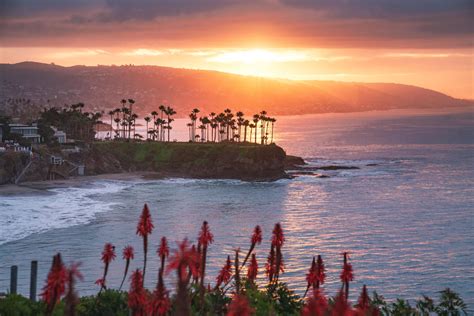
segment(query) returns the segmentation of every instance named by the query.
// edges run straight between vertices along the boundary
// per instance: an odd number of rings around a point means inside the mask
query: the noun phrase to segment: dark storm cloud
[[[97,16],[105,22],[109,21],[139,19],[146,20],[153,19],[160,16],[171,16],[197,13],[216,10],[234,4],[238,4],[242,1],[234,0],[99,0],[62,0],[2,0],[0,3],[0,15],[7,17],[30,17],[47,12],[53,12],[73,15],[77,18],[78,16],[74,14],[75,10],[81,10],[94,9],[101,12]]]
[[[128,20],[133,19],[150,20],[160,16],[170,16],[192,14],[216,10],[235,4],[239,4],[238,0],[162,0],[140,0],[136,1],[124,0],[106,0],[107,11],[101,14],[101,16],[105,21],[112,20]]]
[[[208,43],[228,43],[238,35],[240,39],[255,36],[283,45],[341,47],[393,47],[397,46],[416,47],[465,47],[472,46],[474,0],[257,0],[249,1],[227,0],[56,0],[0,0],[0,39],[4,45],[44,45],[50,43],[67,42],[68,38],[74,37],[76,43],[88,41],[92,39],[113,45],[113,42],[128,41],[148,43],[160,40],[176,40],[182,43],[202,40]]]
[[[463,15],[473,15],[474,1],[470,0],[280,0],[282,4],[292,7],[298,7],[322,12],[334,17],[353,18],[396,18],[418,16],[428,15],[436,13],[456,13]]]
[[[87,9],[97,7],[98,4],[101,4],[101,1],[89,0],[76,0],[72,1],[64,0],[0,0],[0,16],[8,18],[33,17],[46,13],[66,14],[70,14],[79,9]]]

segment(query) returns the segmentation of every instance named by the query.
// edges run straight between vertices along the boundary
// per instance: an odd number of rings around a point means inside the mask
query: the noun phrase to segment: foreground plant
[[[189,294],[188,293],[188,287],[189,281],[192,276],[199,276],[199,271],[197,267],[199,260],[199,254],[189,246],[187,239],[184,239],[179,245],[178,250],[175,251],[168,265],[168,271],[176,270],[177,276],[177,286],[175,308],[176,315],[190,315],[191,310]]]
[[[340,290],[344,290],[345,299],[348,300],[349,294],[349,282],[353,281],[354,276],[353,275],[353,270],[352,266],[353,265],[348,262],[348,253],[344,251],[343,256],[343,268],[341,273],[340,278],[342,282],[342,289]]]
[[[259,225],[257,225],[254,229],[254,231],[251,238],[251,245],[244,260],[242,264],[242,268],[246,264],[249,258],[257,244],[261,244],[262,240],[262,231]]]
[[[202,248],[200,267],[200,283],[199,287],[200,297],[200,301],[202,308],[204,305],[204,294],[205,290],[204,283],[206,263],[207,255],[207,251],[208,245],[213,243],[214,239],[213,235],[210,231],[209,226],[207,221],[204,221],[202,225],[198,240],[199,244]]]
[[[102,278],[96,280],[96,284],[100,286],[100,289],[99,294],[102,290],[106,289],[106,279],[110,263],[114,260],[116,256],[115,251],[115,246],[114,246],[110,243],[106,243],[103,250],[101,260],[103,261],[104,265],[104,270]]]
[[[45,315],[51,315],[55,306],[59,301],[61,297],[65,291],[67,279],[68,279],[67,270],[62,261],[61,254],[59,253],[53,257],[52,265],[47,277],[46,283],[41,294],[42,297],[46,304],[46,308]]]
[[[122,281],[119,288],[119,292],[121,290],[125,280],[128,273],[129,265],[130,265],[130,261],[134,259],[134,250],[132,246],[126,246],[123,250],[123,259],[127,261],[126,262],[124,274]]]
[[[143,273],[138,269],[132,272],[130,289],[128,295],[128,305],[131,310],[133,316],[141,316],[145,314],[147,302],[146,292],[143,286]]]
[[[83,277],[79,270],[80,263],[73,263],[67,270],[67,292],[64,299],[65,303],[65,314],[69,316],[76,316],[76,307],[79,302],[79,297],[75,289],[75,285],[78,281],[82,281]]]
[[[147,204],[144,204],[143,210],[138,224],[136,234],[142,237],[143,239],[144,258],[143,273],[143,282],[145,279],[146,268],[147,262],[148,239],[148,237],[152,232],[154,226],[152,222],[151,215],[148,207]]]
[[[197,247],[184,239],[173,253],[166,267],[166,260],[170,253],[166,237],[162,237],[157,251],[160,261],[160,266],[156,286],[152,292],[144,288],[144,271],[138,269],[133,272],[130,278],[130,288],[128,293],[107,289],[106,280],[110,264],[115,258],[115,248],[110,242],[104,245],[101,259],[104,264],[103,277],[97,281],[101,286],[98,295],[79,298],[75,288],[76,283],[83,279],[78,269],[79,264],[72,264],[66,268],[59,253],[55,255],[41,296],[43,300],[38,303],[28,301],[16,295],[9,295],[4,299],[0,299],[0,315],[129,315],[152,316],[201,314],[206,315],[327,315],[360,316],[393,315],[467,315],[467,307],[460,296],[449,289],[442,291],[438,304],[428,297],[424,297],[413,307],[410,302],[401,299],[388,303],[375,292],[371,298],[366,286],[362,287],[359,297],[355,305],[349,301],[349,283],[354,279],[353,268],[347,252],[343,253],[343,262],[342,271],[339,276],[343,285],[335,297],[326,296],[321,287],[326,282],[325,266],[321,256],[314,257],[306,277],[306,292],[302,299],[279,279],[280,273],[284,273],[282,247],[285,241],[282,226],[277,222],[272,232],[271,244],[265,271],[268,277],[268,282],[257,282],[259,267],[254,250],[257,244],[261,244],[262,236],[260,227],[256,226],[251,239],[250,247],[243,262],[240,262],[240,251],[237,247],[233,260],[228,256],[216,279],[214,288],[210,284],[204,285],[208,246],[215,240],[207,222],[203,222],[198,238]],[[143,237],[144,249],[144,270],[146,267],[148,237],[153,228],[148,207],[145,203],[137,230],[138,234]],[[165,266],[167,272],[176,271],[177,278],[175,295],[171,296],[164,283]],[[126,246],[123,251],[123,257],[126,261],[124,275],[124,280],[127,276],[130,262],[135,256],[132,246]],[[246,266],[246,274],[240,271]]]
[[[325,274],[325,267],[321,256],[319,254],[316,262],[315,257],[314,257],[310,268],[308,273],[306,276],[307,283],[307,287],[303,297],[306,297],[308,290],[312,287],[314,291],[319,290],[320,285],[324,284],[326,275]]]

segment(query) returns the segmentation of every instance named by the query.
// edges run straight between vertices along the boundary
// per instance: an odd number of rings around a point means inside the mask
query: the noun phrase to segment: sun
[[[239,49],[225,50],[208,57],[206,61],[210,64],[211,68],[222,71],[245,75],[264,77],[279,77],[284,69],[285,65],[288,67],[289,63],[303,61],[308,57],[304,51],[290,50],[255,48],[253,49]]]
[[[214,62],[223,63],[239,63],[246,64],[269,63],[277,63],[304,60],[305,56],[304,52],[290,51],[285,51],[264,49],[258,48],[260,49],[236,50],[221,53],[211,57],[207,60]]]

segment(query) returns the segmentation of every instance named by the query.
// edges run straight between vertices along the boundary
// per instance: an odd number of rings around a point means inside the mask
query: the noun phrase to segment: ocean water
[[[133,245],[137,252],[131,269],[142,267],[142,240],[135,234],[138,217],[145,202],[149,204],[155,228],[151,236],[146,285],[153,288],[159,264],[155,252],[162,235],[170,240],[171,248],[176,248],[176,242],[186,237],[195,240],[203,220],[208,220],[216,241],[209,248],[208,282],[213,282],[227,255],[239,246],[245,253],[254,225],[261,224],[265,240],[256,250],[259,263],[263,268],[273,226],[277,221],[282,223],[286,238],[283,250],[285,269],[282,279],[300,294],[306,288],[305,275],[314,255],[322,254],[327,268],[327,283],[323,286],[328,294],[335,294],[340,286],[339,274],[342,263],[341,252],[349,251],[356,278],[351,286],[353,300],[363,284],[392,300],[397,297],[416,299],[422,295],[437,296],[439,290],[449,287],[461,294],[472,310],[474,306],[474,119],[473,109],[453,109],[433,112],[421,111],[397,111],[281,117],[277,122],[276,142],[289,153],[304,157],[310,166],[331,165],[358,166],[353,170],[321,171],[330,178],[306,176],[266,183],[252,183],[233,180],[204,180],[182,179],[120,181],[95,181],[82,188],[63,188],[32,196],[0,196],[0,291],[7,291],[10,265],[19,265],[19,292],[28,295],[30,260],[38,260],[41,286],[54,254],[61,251],[66,262],[81,262],[85,280],[77,286],[81,294],[93,294],[99,289],[93,284],[102,274],[101,253],[104,242],[113,242],[119,253],[126,244]],[[111,265],[108,282],[111,287],[119,287],[125,263],[119,254]],[[185,125],[181,128],[177,119],[174,138],[183,139],[188,135]],[[167,285],[173,287],[171,275]]]

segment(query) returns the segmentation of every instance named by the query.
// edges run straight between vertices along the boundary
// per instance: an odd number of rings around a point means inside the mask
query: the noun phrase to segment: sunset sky
[[[60,65],[135,64],[158,65],[185,68],[210,69],[249,75],[267,76],[300,80],[324,80],[407,83],[433,89],[461,98],[474,98],[473,73],[473,33],[474,1],[466,0],[312,0],[259,0],[247,1],[225,0],[134,0],[80,0],[76,1],[56,0],[2,0],[0,4],[0,63],[13,63],[25,61],[53,62]]]

